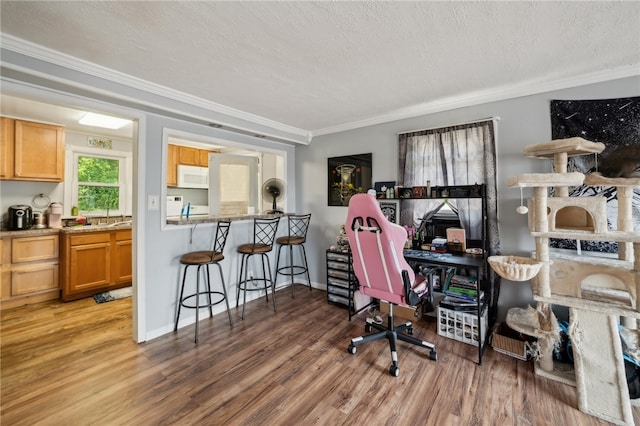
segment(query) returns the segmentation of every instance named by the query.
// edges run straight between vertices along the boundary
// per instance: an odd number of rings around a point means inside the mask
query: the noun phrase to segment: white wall
[[[178,260],[183,253],[210,248],[213,227],[209,225],[199,225],[195,227],[161,227],[161,211],[146,210],[138,218],[137,224],[144,227],[146,252],[141,260],[144,264],[146,287],[146,324],[145,339],[152,338],[173,330],[179,287],[181,268]],[[148,114],[146,124],[146,155],[144,161],[145,167],[143,174],[147,195],[161,195],[166,187],[166,159],[162,157],[162,134],[165,127],[174,130],[222,139],[252,146],[259,149],[277,149],[287,154],[289,166],[285,172],[295,180],[295,147],[277,144],[264,140],[156,115]],[[251,222],[240,221],[232,223],[223,264],[231,305],[235,307],[237,274],[239,265],[235,250],[238,245],[251,241]],[[182,316],[187,322],[193,320],[194,310],[185,310]],[[246,299],[260,297],[260,292],[252,292]],[[289,203],[291,210],[295,205],[295,197],[290,197]],[[224,303],[216,306],[215,313],[224,310]],[[195,279],[190,279],[191,288],[195,288]],[[279,233],[286,228],[281,224]]]
[[[550,140],[551,134],[549,103],[551,99],[601,99],[636,96],[640,96],[640,77],[634,77],[470,107],[363,128],[330,135],[315,137],[311,146],[298,148],[297,163],[298,177],[301,183],[297,191],[298,210],[312,212],[312,225],[309,240],[313,242],[308,249],[312,281],[326,282],[325,249],[335,243],[339,225],[343,223],[347,211],[346,207],[327,206],[327,157],[373,152],[373,181],[398,181],[398,132],[445,126],[492,117],[500,117],[497,127],[498,204],[499,224],[503,254],[525,254],[534,248],[534,241],[527,231],[526,217],[515,213],[520,197],[519,190],[507,188],[505,182],[507,177],[526,172],[548,172],[551,164],[547,161],[523,158],[522,153],[525,146]],[[517,283],[503,280],[499,304],[498,320],[505,316],[507,308],[514,306],[525,306],[532,301],[529,282]],[[525,197],[533,195],[525,190]]]

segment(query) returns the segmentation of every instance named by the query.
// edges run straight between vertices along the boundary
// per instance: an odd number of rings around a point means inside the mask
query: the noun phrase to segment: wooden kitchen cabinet
[[[168,145],[167,166],[167,186],[172,187],[177,187],[177,175],[178,153],[178,146],[171,144]]]
[[[37,236],[37,235],[3,237],[0,245],[2,252],[0,256],[2,263],[0,267],[2,278],[2,283],[0,287],[0,308],[4,309],[59,298],[60,293],[59,282],[59,238],[57,234]]]
[[[184,146],[178,146],[178,164],[183,165],[200,166],[200,150],[196,148]]]
[[[13,177],[14,173],[13,158],[14,160],[14,142],[15,138],[14,136],[15,120],[5,117],[0,117],[0,179],[9,179]]]
[[[213,152],[221,152],[216,150],[209,150],[171,144],[168,144],[167,159],[167,187],[177,187],[177,165],[187,165],[201,167],[208,167],[208,162],[209,154]]]
[[[21,120],[15,120],[2,117],[2,132],[1,151],[3,155],[0,168],[0,179],[11,180],[62,182],[64,178],[64,149],[65,145],[64,128],[60,126]]]
[[[115,232],[115,240],[113,244],[113,251],[112,256],[113,260],[112,265],[112,272],[113,282],[117,284],[132,282],[132,247],[131,230],[123,230]]]
[[[65,301],[88,296],[106,289],[110,281],[110,249],[111,245],[109,232],[95,233],[72,235],[65,242],[65,251],[67,256],[63,256],[64,260],[63,267],[65,271],[62,292],[62,297]]]
[[[62,300],[68,301],[91,296],[98,293],[130,285],[132,278],[131,230],[107,230],[93,232],[63,233],[60,280],[62,284]]]
[[[209,153],[213,151],[203,150],[199,150],[199,166],[204,167],[208,167],[209,163]]]

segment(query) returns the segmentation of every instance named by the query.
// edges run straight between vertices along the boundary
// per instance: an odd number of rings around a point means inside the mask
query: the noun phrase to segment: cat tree
[[[638,332],[635,321],[640,317],[640,234],[633,231],[632,212],[633,187],[640,187],[640,178],[607,178],[598,173],[585,174],[567,171],[568,156],[600,154],[606,146],[576,137],[527,146],[524,151],[524,156],[545,159],[553,159],[555,173],[520,174],[507,180],[508,187],[533,188],[534,196],[528,200],[528,228],[535,241],[535,251],[531,259],[513,256],[494,256],[489,258],[489,263],[498,274],[513,281],[531,280],[532,293],[538,307],[527,309],[514,308],[509,310],[506,321],[512,329],[538,338],[540,354],[535,366],[536,374],[576,386],[579,410],[616,424],[634,424],[626,379],[620,334],[625,334],[626,351],[638,352]],[[618,257],[583,256],[578,253],[556,253],[549,250],[550,238],[599,241],[616,241],[618,245]],[[559,330],[551,305],[561,305],[569,308],[570,321],[569,330],[574,358],[573,371],[565,371],[554,364],[553,349],[559,338]],[[568,188],[584,184],[595,186],[612,186],[617,188],[618,209],[616,230],[608,230],[606,197],[569,197]],[[554,187],[554,196],[549,197],[549,189]]]

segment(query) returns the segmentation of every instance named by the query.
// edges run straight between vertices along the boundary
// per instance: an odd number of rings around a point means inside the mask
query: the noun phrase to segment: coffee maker
[[[8,208],[9,230],[24,230],[28,229],[32,227],[32,210],[30,206],[26,205],[13,205]]]
[[[48,220],[49,228],[62,228],[62,220],[63,208],[62,203],[56,202],[50,203],[49,209]]]

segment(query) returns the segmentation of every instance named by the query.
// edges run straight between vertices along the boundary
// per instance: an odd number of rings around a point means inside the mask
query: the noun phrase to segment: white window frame
[[[78,206],[78,157],[91,157],[118,160],[120,173],[119,192],[120,208],[115,210],[109,210],[109,216],[126,215],[132,215],[132,190],[133,186],[132,167],[132,153],[128,152],[112,150],[97,150],[93,148],[89,148],[74,146],[70,146],[66,153],[66,163],[72,167],[67,167],[64,188],[64,210],[66,215],[70,215],[72,206]],[[98,210],[90,212],[80,212],[81,214],[93,217],[98,216],[107,216],[107,209],[100,211]]]

